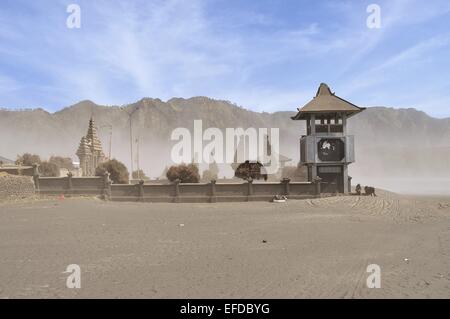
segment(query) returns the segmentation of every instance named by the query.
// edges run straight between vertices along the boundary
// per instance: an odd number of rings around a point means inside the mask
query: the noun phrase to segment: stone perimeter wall
[[[34,185],[33,180],[30,176],[20,176],[12,175],[4,173],[0,173],[0,200],[14,198],[21,198],[33,196],[35,193],[35,189]]]
[[[108,175],[97,177],[74,177],[70,174],[66,177],[45,177],[33,176],[37,193],[47,195],[63,195],[67,196],[86,195],[100,196],[102,199],[117,201],[169,202],[225,202],[248,201],[269,201],[276,195],[285,195],[290,199],[299,199],[320,197],[320,181],[316,182],[291,183],[289,179],[285,179],[278,183],[255,183],[251,182],[235,183],[217,183],[213,180],[209,183],[180,183],[176,182],[171,184],[146,184],[142,181],[135,185],[123,184],[111,184]]]

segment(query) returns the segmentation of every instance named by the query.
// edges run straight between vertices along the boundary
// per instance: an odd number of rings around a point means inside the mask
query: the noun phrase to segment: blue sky
[[[331,0],[327,1],[277,0],[206,0],[116,1],[0,0],[0,107],[13,108],[41,107],[51,112],[88,98],[99,104],[118,105],[130,103],[145,97],[161,98],[203,96],[228,100],[256,111],[294,110],[312,98],[320,82],[327,82],[336,94],[362,106],[414,107],[436,117],[450,117],[450,0],[393,0],[383,1]],[[66,27],[67,6],[73,2],[81,7],[81,29],[70,29]],[[367,5],[377,3],[381,9],[381,29],[369,29],[366,24]]]

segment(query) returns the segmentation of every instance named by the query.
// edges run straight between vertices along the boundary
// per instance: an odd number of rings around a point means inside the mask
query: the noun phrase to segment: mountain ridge
[[[228,100],[211,98],[206,96],[193,96],[188,98],[178,97],[173,97],[165,101],[158,98],[144,97],[136,101],[120,105],[118,104],[113,104],[109,105],[99,104],[89,99],[81,100],[71,105],[61,107],[60,109],[53,111],[49,111],[42,107],[28,108],[20,108],[0,107],[0,111],[17,112],[43,111],[49,114],[53,114],[61,112],[67,109],[79,107],[80,106],[85,107],[88,105],[105,108],[125,108],[129,106],[135,105],[145,101],[155,101],[160,103],[171,104],[172,102],[185,101],[200,100],[205,99],[211,102],[217,102],[226,103],[232,106],[251,112],[265,114],[286,113],[297,112],[298,108],[296,107],[291,111],[286,110],[269,112],[265,111],[255,111]],[[421,113],[433,119],[440,120],[450,120],[450,117],[442,117],[444,118],[435,117],[423,111],[413,107],[404,108],[404,107],[396,108],[398,107],[375,105],[377,106],[362,106],[371,109],[384,109],[396,111],[408,111]]]
[[[51,113],[41,108],[21,110],[10,110],[0,109],[0,156],[13,159],[19,154],[26,152],[36,153],[45,158],[54,155],[68,156],[77,161],[75,153],[81,138],[86,132],[89,118],[93,115],[105,153],[109,153],[110,126],[112,129],[112,157],[116,157],[130,167],[130,154],[129,117],[126,111],[136,107],[140,108],[133,116],[133,140],[139,138],[141,167],[151,176],[159,176],[164,166],[169,164],[171,146],[175,143],[169,139],[171,132],[178,127],[193,128],[193,121],[199,119],[203,120],[203,128],[216,127],[220,129],[242,127],[278,127],[280,131],[280,147],[281,153],[293,159],[295,164],[299,157],[299,137],[304,134],[305,124],[300,121],[294,121],[290,118],[297,111],[256,112],[225,100],[219,100],[201,96],[186,98],[173,97],[165,102],[156,98],[143,98],[135,102],[124,105],[99,105],[90,100],[84,100]],[[397,108],[374,106],[349,119],[348,133],[356,136],[356,163],[350,166],[350,173],[356,176],[375,174],[398,175],[404,176],[410,174],[429,175],[438,171],[442,174],[450,176],[449,156],[450,144],[450,118],[441,119],[432,117],[422,111],[411,108]],[[405,160],[409,163],[411,167],[405,168]],[[373,171],[367,167],[378,168]]]

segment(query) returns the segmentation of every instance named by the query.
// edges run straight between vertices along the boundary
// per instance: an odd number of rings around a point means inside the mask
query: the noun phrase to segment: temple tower
[[[105,161],[105,156],[102,149],[101,143],[98,137],[93,118],[91,117],[89,124],[88,130],[86,135],[81,138],[80,144],[76,154],[79,158],[80,163],[80,167],[82,170],[82,176],[95,176],[95,170],[99,164]]]
[[[314,181],[318,176],[322,181],[322,192],[327,193],[348,193],[351,187],[348,175],[348,165],[355,161],[354,148],[354,137],[347,134],[347,122],[348,118],[366,109],[357,106],[335,95],[325,83],[321,83],[319,87],[316,96],[304,106],[298,110],[299,112],[292,118],[292,120],[306,120],[306,135],[302,135],[300,141],[300,164],[308,167],[308,177],[309,181]]]

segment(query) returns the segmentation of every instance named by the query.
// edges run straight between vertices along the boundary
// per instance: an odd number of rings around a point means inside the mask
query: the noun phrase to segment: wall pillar
[[[180,202],[180,198],[179,197],[180,193],[179,186],[180,180],[178,179],[174,181],[174,202],[176,203]]]
[[[39,165],[35,163],[34,165],[33,163],[33,179],[35,186],[35,190],[39,193],[40,188],[39,185],[39,171],[38,169]]]
[[[289,195],[290,193],[290,179],[288,178],[283,178],[282,182],[284,185],[284,195]]]
[[[142,180],[139,180],[138,188],[139,190],[139,201],[143,201],[144,199],[144,180],[140,179]]]
[[[210,199],[210,202],[213,203],[217,202],[216,191],[216,180],[211,180],[210,185],[210,193],[211,191],[210,197],[211,195]]]
[[[103,176],[103,192],[102,196],[104,200],[110,200],[111,198],[111,182],[109,178],[109,173],[107,172],[105,172]]]
[[[73,174],[70,172],[68,172],[67,175],[67,193],[70,197],[72,195],[73,191],[72,180]]]
[[[313,182],[316,178],[320,177],[318,175],[318,172],[317,165],[313,164],[311,166],[311,177]]]
[[[312,179],[312,166],[308,164],[307,167],[307,180],[310,182],[314,181]]]
[[[344,194],[348,194],[349,192],[349,184],[348,171],[348,167],[347,165],[343,165],[343,192]]]
[[[319,177],[316,177],[313,182],[315,186],[315,196],[317,197],[321,197],[321,180],[323,180]]]
[[[250,200],[253,195],[253,179],[249,178],[247,181],[247,201],[251,201]]]

